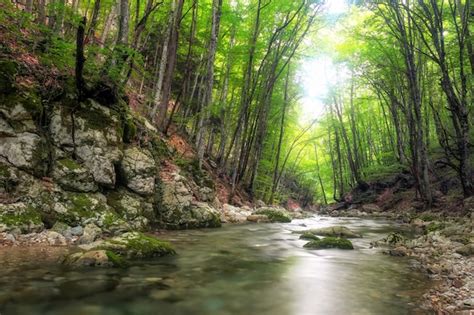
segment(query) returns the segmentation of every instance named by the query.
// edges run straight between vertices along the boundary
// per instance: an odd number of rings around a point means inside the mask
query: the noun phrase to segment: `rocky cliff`
[[[0,232],[11,232],[15,234],[38,232],[65,224],[70,228],[81,227],[112,235],[133,230],[148,230],[154,227],[177,228],[204,227],[220,227],[220,215],[211,204],[215,198],[214,188],[198,184],[174,164],[171,171],[165,171],[159,166],[174,153],[153,126],[143,118],[130,112],[127,105],[121,101],[113,104],[101,104],[96,100],[88,99],[79,104],[66,98],[50,102],[37,95],[36,89],[20,90],[14,87],[2,89],[0,100]],[[16,63],[10,62],[10,71],[2,74],[4,87],[10,87],[18,70]]]

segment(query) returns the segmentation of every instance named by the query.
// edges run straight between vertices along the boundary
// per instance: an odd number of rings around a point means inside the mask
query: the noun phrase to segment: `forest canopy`
[[[336,1],[238,0],[26,0],[12,4],[6,1],[2,6],[17,6],[23,10],[13,11],[1,10],[1,20],[13,13],[23,29],[37,29],[39,35],[33,45],[44,62],[75,78],[75,85],[68,97],[80,99],[92,95],[118,99],[122,94],[132,110],[148,118],[164,135],[183,134],[195,147],[198,164],[209,163],[231,183],[232,191],[243,188],[252,198],[275,204],[292,198],[304,205],[343,200],[349,191],[393,174],[407,172],[413,176],[418,197],[428,207],[434,202],[435,194],[430,184],[437,168],[446,167],[452,171],[464,196],[474,195],[472,145],[474,137],[472,128],[474,57],[472,42],[474,4],[468,0],[354,1],[340,4],[338,10],[330,11]],[[307,100],[311,83],[322,84],[325,74],[307,68],[316,60],[323,60],[329,56],[331,61],[326,64],[334,77],[318,100]],[[320,106],[318,110],[308,110],[308,106]]]

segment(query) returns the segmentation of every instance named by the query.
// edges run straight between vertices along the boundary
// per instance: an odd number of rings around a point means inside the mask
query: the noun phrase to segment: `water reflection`
[[[63,269],[55,263],[56,252],[41,256],[35,250],[14,252],[10,249],[0,249],[0,262],[4,267],[0,272],[0,313],[5,314],[214,314],[220,315],[235,314],[309,315],[320,314],[404,314],[423,313],[415,308],[417,300],[429,286],[427,280],[409,269],[407,259],[387,257],[369,247],[369,243],[394,229],[389,222],[351,219],[315,218],[295,221],[290,224],[271,224],[232,226],[214,230],[201,230],[168,232],[159,236],[174,243],[179,255],[153,261],[141,262],[125,270],[120,269],[72,271]],[[327,226],[341,224],[364,234],[364,238],[354,240],[355,251],[326,250],[320,251],[309,251],[302,248],[303,243],[291,230]]]

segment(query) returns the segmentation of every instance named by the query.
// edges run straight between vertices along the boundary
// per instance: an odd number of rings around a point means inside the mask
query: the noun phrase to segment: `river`
[[[431,285],[428,279],[411,268],[409,259],[383,255],[379,249],[370,249],[370,243],[399,228],[391,221],[362,219],[314,217],[285,224],[256,224],[225,226],[220,229],[175,231],[162,233],[158,236],[173,243],[179,255],[137,263],[126,269],[101,269],[67,270],[57,264],[57,258],[63,249],[24,249],[0,248],[0,314],[121,314],[251,315],[256,314],[280,315],[385,314],[426,314],[418,307],[421,296]],[[363,234],[363,238],[353,240],[355,250],[309,250],[301,248],[306,243],[291,231],[332,225],[343,225]]]

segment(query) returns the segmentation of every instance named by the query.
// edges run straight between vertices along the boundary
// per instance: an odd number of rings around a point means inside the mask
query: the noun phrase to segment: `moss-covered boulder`
[[[350,240],[344,238],[334,237],[325,237],[325,238],[317,240],[313,240],[305,244],[304,247],[310,249],[329,249],[334,248],[341,249],[350,250],[354,249],[352,244]]]
[[[16,202],[18,203],[6,204],[0,204],[0,232],[26,233],[39,232],[44,229],[44,225],[41,219],[40,213],[34,208],[32,206],[22,202]]]
[[[125,189],[117,189],[119,190],[112,191],[107,194],[107,204],[113,208],[117,214],[130,224],[134,228],[132,229],[143,231],[148,229],[150,222],[156,221],[153,205],[150,201],[136,194]]]
[[[442,230],[446,227],[446,224],[442,222],[436,221],[430,221],[425,227],[425,231],[427,234],[430,233]]]
[[[269,218],[270,222],[280,222],[287,223],[292,221],[292,220],[289,214],[285,211],[281,209],[277,208],[260,208],[254,213],[257,214],[265,215]]]
[[[159,200],[156,201],[157,206],[157,216],[164,226],[170,229],[203,228],[210,227],[221,227],[220,213],[207,203],[193,201],[194,196],[188,180],[177,171],[172,173],[160,174],[161,183],[159,184],[160,189]]]
[[[87,250],[104,250],[112,252],[116,255],[128,259],[140,259],[158,257],[170,255],[175,255],[175,251],[168,242],[161,241],[154,237],[138,232],[128,232],[116,237],[103,241],[101,241],[82,247]]]
[[[115,212],[113,208],[108,205],[106,197],[99,193],[85,193],[67,192],[63,191],[49,197],[51,200],[46,200],[43,206],[43,215],[45,220],[52,224],[58,221],[63,222],[71,226],[75,226],[79,225],[84,226],[90,223],[93,223],[107,233],[114,234],[122,233],[131,230],[131,226]]]
[[[331,227],[326,227],[314,229],[303,231],[296,231],[293,233],[300,233],[309,232],[316,235],[323,236],[339,237],[350,238],[359,238],[362,236],[346,227],[342,226],[333,226]]]
[[[308,240],[319,240],[321,239],[317,236],[310,232],[304,232],[304,233],[300,235],[299,239]]]
[[[94,180],[93,176],[87,168],[73,160],[69,158],[64,158],[56,161],[54,165],[53,172],[53,178],[63,189],[71,191],[82,192],[94,192],[98,190],[98,187]]]

